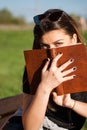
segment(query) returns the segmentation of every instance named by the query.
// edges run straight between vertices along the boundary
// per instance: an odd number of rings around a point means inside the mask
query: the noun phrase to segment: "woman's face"
[[[46,49],[49,48],[54,48],[66,46],[77,44],[77,35],[75,34],[73,34],[73,37],[70,36],[62,29],[58,30],[54,30],[47,33],[42,36],[41,41],[41,45],[40,43],[41,47],[42,48]]]

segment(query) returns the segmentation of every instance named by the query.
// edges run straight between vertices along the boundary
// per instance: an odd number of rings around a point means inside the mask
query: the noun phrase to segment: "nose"
[[[49,46],[50,50],[51,48],[55,48],[57,47],[53,44],[50,44]]]

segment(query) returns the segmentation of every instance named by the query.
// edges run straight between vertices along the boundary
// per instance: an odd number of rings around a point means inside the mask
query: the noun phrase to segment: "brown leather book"
[[[73,93],[87,91],[87,53],[86,46],[83,44],[77,44],[75,45],[67,46],[63,47],[48,49],[41,49],[29,50],[25,50],[24,53],[25,60],[28,76],[30,86],[31,94],[34,94],[36,90],[41,79],[41,71],[48,57],[52,59],[58,54],[58,53],[63,52],[63,56],[58,60],[57,65],[58,67],[67,61],[72,58],[74,58],[74,62],[66,68],[66,70],[75,66],[77,67],[77,70],[69,74],[69,75],[74,74],[77,76],[74,79],[64,82],[55,89],[59,95],[70,93]]]

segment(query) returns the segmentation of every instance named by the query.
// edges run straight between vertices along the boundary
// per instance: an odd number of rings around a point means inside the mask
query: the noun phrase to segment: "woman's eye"
[[[41,49],[48,49],[49,47],[50,46],[44,43],[41,43],[40,45]]]
[[[41,46],[40,44],[41,49],[46,49],[47,47],[46,46],[41,44]]]
[[[56,45],[57,47],[62,45],[63,43],[64,42],[60,42],[56,43]]]

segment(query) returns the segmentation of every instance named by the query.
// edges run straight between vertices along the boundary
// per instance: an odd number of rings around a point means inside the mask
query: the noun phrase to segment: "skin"
[[[63,29],[59,29],[61,30],[54,30],[47,33],[42,36],[41,41],[42,47],[46,49],[47,48],[53,48],[67,46],[77,44],[77,35],[75,34],[73,34],[73,38],[72,38],[67,34],[66,33]]]
[[[66,95],[59,96],[55,93],[53,93],[53,99],[56,104],[62,106],[67,107],[71,109],[82,116],[86,118],[87,118],[87,103],[82,102],[78,101],[75,101],[75,100],[71,98],[70,94],[66,94]]]
[[[47,69],[50,62],[50,60],[49,58],[45,65],[43,69],[42,70],[42,74],[41,81],[39,85],[35,95],[32,98],[32,96],[28,94],[24,94],[23,115],[23,122],[24,130],[39,130],[43,121],[47,107],[50,95],[50,94],[54,88],[62,83],[62,82],[73,79],[74,77],[74,75],[67,76],[65,75],[69,74],[74,71],[73,68],[70,69],[66,71],[62,71],[69,65],[72,64],[71,60],[68,61],[59,67],[60,68],[56,67],[56,65],[57,61],[64,55],[62,54],[58,54],[53,60],[50,68],[49,69],[49,70]],[[41,47],[45,49],[48,48],[53,48],[65,46],[77,44],[77,36],[75,33],[71,38],[68,34],[67,35],[65,31],[61,29],[62,30],[54,30],[47,33],[42,36],[41,41]],[[53,98],[54,102],[63,106],[62,101],[58,101],[58,97],[56,93],[53,93]],[[38,113],[39,111],[39,115]]]

